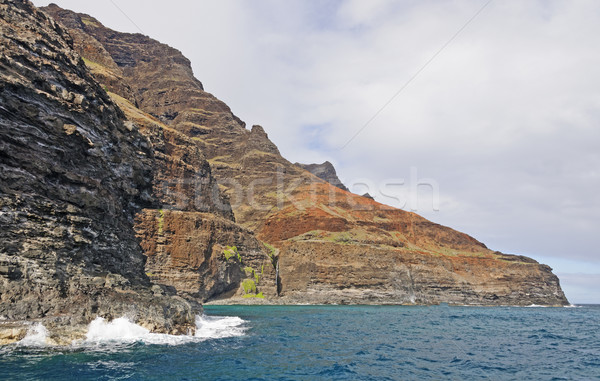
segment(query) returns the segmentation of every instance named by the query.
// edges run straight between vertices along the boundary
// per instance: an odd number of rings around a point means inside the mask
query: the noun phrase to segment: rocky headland
[[[183,333],[193,330],[193,316],[200,302],[239,303],[323,303],[517,305],[568,305],[552,269],[529,258],[495,252],[468,235],[431,222],[415,214],[390,207],[347,191],[329,161],[319,165],[292,164],[284,158],[260,125],[249,129],[224,103],[205,91],[201,82],[194,77],[189,60],[177,50],[145,36],[111,31],[94,18],[51,5],[40,11],[25,1],[1,0],[0,136],[0,224],[0,311],[8,340],[21,338],[25,331],[19,322],[41,320],[56,332],[68,324],[81,328],[96,316],[110,318],[125,315],[156,332]]]
[[[347,192],[330,163],[301,167],[283,158],[262,127],[254,126],[250,129],[222,102],[205,91],[200,81],[194,77],[189,61],[179,51],[145,36],[112,31],[90,16],[77,14],[51,6],[45,10],[65,25],[74,37],[74,47],[86,60],[94,75],[117,97],[128,100],[135,110],[163,123],[162,130],[171,129],[191,140],[206,159],[224,199],[229,200],[236,223],[250,235],[253,244],[232,242],[254,270],[265,269],[257,285],[268,303],[447,303],[485,305],[567,305],[557,278],[548,267],[528,258],[495,252],[468,235],[426,220],[416,214],[382,205],[371,199]],[[154,268],[169,271],[173,249],[165,248],[163,260],[155,262]],[[240,286],[233,299],[237,302],[258,302]],[[279,266],[279,281],[271,271]],[[265,243],[261,252],[255,238]],[[223,298],[216,292],[206,299]],[[143,232],[146,227],[138,224],[138,231]],[[152,250],[146,250],[149,257],[154,255]],[[179,228],[171,232],[177,237]]]

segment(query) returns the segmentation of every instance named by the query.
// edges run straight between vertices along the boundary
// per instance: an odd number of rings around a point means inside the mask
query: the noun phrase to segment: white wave
[[[85,339],[74,342],[72,346],[82,348],[90,348],[115,344],[126,344],[140,342],[147,344],[166,345],[177,345],[214,339],[243,336],[247,328],[244,320],[238,317],[197,315],[195,320],[196,326],[196,335],[174,335],[154,333],[124,317],[118,318],[111,321],[98,317],[89,324]],[[40,322],[31,326],[26,335],[17,345],[39,347],[47,345],[48,331]]]
[[[149,330],[136,324],[135,324],[125,317],[118,318],[108,322],[104,318],[98,317],[89,324],[85,342],[90,343],[95,343],[116,341],[121,342],[134,342],[150,334]]]
[[[238,317],[196,315],[196,330],[195,337],[204,339],[219,338],[223,338],[241,336],[245,335],[246,328],[244,325],[245,321]]]
[[[167,345],[177,345],[187,343],[194,341],[194,337],[187,335],[174,335],[154,333],[143,327],[132,322],[128,318],[123,317],[108,321],[99,317],[89,324],[85,340],[77,345],[87,347],[93,345],[118,344],[140,342],[148,344]]]
[[[25,337],[18,342],[18,345],[26,346],[31,347],[38,347],[45,346],[48,336],[48,331],[44,325],[40,323],[36,323],[29,328],[27,332]]]
[[[174,335],[155,333],[151,332],[147,329],[138,325],[123,317],[108,322],[102,318],[97,318],[90,323],[86,337],[82,345],[91,344],[122,343],[143,342],[147,344],[168,345],[176,345],[213,339],[232,337],[244,335],[245,329],[242,325],[246,322],[238,317],[201,316],[196,315],[196,333],[194,336],[190,335]]]

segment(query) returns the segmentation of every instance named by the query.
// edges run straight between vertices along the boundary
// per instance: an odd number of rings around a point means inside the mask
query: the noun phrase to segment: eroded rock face
[[[263,245],[247,230],[234,223],[207,213],[198,213],[167,210],[146,210],[138,216],[140,222],[136,225],[142,241],[143,248],[148,257],[146,269],[152,280],[176,287],[178,293],[204,301],[215,298],[221,298],[238,294],[240,284],[244,279],[251,278],[251,274],[247,274],[243,267],[250,267],[258,273],[263,272],[264,278],[258,282],[259,290],[265,294],[274,295],[274,273],[265,254]],[[222,252],[229,246],[235,246],[239,253],[243,253],[242,266],[235,256],[227,260]]]
[[[194,327],[194,311],[186,301],[166,295],[155,297],[144,271],[145,260],[133,229],[133,217],[138,210],[157,204],[152,195],[152,169],[153,153],[147,139],[124,124],[124,115],[92,77],[80,57],[72,48],[71,38],[62,27],[26,1],[1,0],[0,5],[0,309],[0,316],[7,321],[40,319],[52,330],[66,325],[75,327],[87,324],[97,316],[112,318],[127,314],[137,322],[160,332],[183,333]]]
[[[319,178],[327,182],[332,185],[337,187],[343,190],[347,191],[349,190],[341,181],[338,177],[336,171],[334,167],[329,161],[325,161],[324,163],[320,164],[306,164],[296,163],[294,164],[308,171]]]
[[[259,239],[274,246],[271,252],[278,255],[281,281],[281,296],[265,295],[270,301],[278,303],[435,303],[444,302],[464,304],[491,305],[505,304],[522,305],[530,304],[563,305],[568,303],[555,276],[548,267],[531,260],[492,251],[470,236],[428,221],[417,215],[380,204],[369,198],[354,195],[339,187],[328,164],[312,168],[322,179],[283,158],[262,127],[256,125],[249,131],[224,103],[204,91],[200,82],[193,77],[189,62],[177,51],[147,37],[111,31],[89,16],[79,15],[86,22],[71,22],[73,14],[51,7],[50,12],[83,36],[94,39],[110,56],[118,68],[126,89],[115,85],[107,78],[105,84],[114,92],[138,105],[140,111],[149,114],[169,128],[194,141],[209,163],[213,174],[230,203],[237,223],[256,234]],[[98,44],[86,43],[83,37],[76,45],[83,56],[96,54]],[[177,228],[171,239],[180,236],[187,228]],[[141,227],[152,230],[148,221]],[[160,251],[148,248],[147,254]]]
[[[139,108],[138,104],[153,105],[164,100],[158,96],[166,94],[170,97],[198,97],[199,94],[210,102],[210,96],[203,92],[201,83],[192,76],[188,61],[176,50],[143,36],[117,33],[103,27],[98,21],[87,15],[79,15],[50,5],[44,10],[67,26],[73,36],[75,48],[80,52],[93,74],[103,85],[128,118],[128,125],[148,138],[153,152],[154,179],[152,189],[158,200],[158,207],[144,209],[136,218],[135,228],[147,258],[145,269],[152,281],[169,286],[180,294],[202,301],[241,291],[240,283],[248,277],[243,267],[251,267],[258,270],[268,258],[263,245],[255,238],[253,233],[235,224],[233,212],[228,199],[222,193],[203,152],[205,148],[196,137],[203,131],[194,127],[193,132],[186,134],[165,124],[178,114],[179,108],[162,105],[150,114]],[[159,76],[170,77],[169,81],[176,81],[166,86],[177,88],[177,83],[184,81],[192,89],[181,94],[165,90]],[[258,125],[250,139],[252,144],[279,152],[273,143],[268,147],[261,146],[263,131]],[[223,252],[228,247],[237,247],[243,256],[243,261],[225,260]],[[261,293],[272,289],[266,278],[260,286]],[[138,81],[147,85],[142,92],[137,86]],[[145,66],[142,72],[132,69],[138,65]],[[151,61],[146,60],[148,55],[156,57]],[[133,89],[128,83],[137,83]]]

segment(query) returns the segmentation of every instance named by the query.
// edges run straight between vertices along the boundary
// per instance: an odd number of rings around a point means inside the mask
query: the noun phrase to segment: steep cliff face
[[[72,47],[71,38],[59,25],[26,1],[1,0],[0,6],[0,306],[2,325],[21,320],[42,319],[54,335],[66,326],[79,330],[96,316],[117,317],[127,314],[140,323],[156,331],[178,333],[194,329],[194,312],[186,301],[151,291],[152,284],[144,272],[145,260],[133,229],[133,219],[136,212],[155,203],[152,193],[152,153],[148,140],[123,122],[124,115],[97,83]],[[15,329],[15,339],[24,334],[24,329]]]
[[[158,206],[145,208],[135,219],[135,228],[147,258],[145,269],[152,281],[174,287],[178,293],[201,300],[244,292],[240,287],[242,281],[251,277],[245,273],[244,268],[260,269],[269,259],[264,247],[255,237],[253,233],[235,224],[233,212],[228,199],[222,193],[196,136],[185,134],[165,124],[178,111],[167,107],[159,107],[161,111],[150,114],[138,108],[139,104],[156,104],[159,94],[187,98],[193,95],[194,89],[202,89],[201,83],[193,78],[188,62],[178,51],[140,35],[120,34],[104,28],[97,20],[85,15],[79,15],[52,5],[44,10],[69,28],[74,44],[95,77],[101,81],[111,96],[128,118],[128,123],[148,138],[153,152],[155,173],[152,188],[158,200]],[[243,255],[242,260],[226,259],[224,253],[228,247],[234,247]],[[193,89],[172,95],[169,87],[178,88],[180,82]],[[273,282],[265,278],[260,286],[260,291],[274,290]],[[147,89],[141,92],[128,84],[140,81],[146,83]],[[143,75],[131,70],[134,65],[144,65]],[[162,75],[170,80],[167,84],[156,80]],[[97,36],[86,33],[89,28],[97,31]],[[148,61],[147,56],[154,56],[156,60]],[[109,45],[106,50],[99,40]]]
[[[343,190],[347,191],[349,190],[341,181],[338,177],[336,171],[334,167],[329,161],[325,161],[324,163],[320,164],[306,164],[296,163],[294,164],[308,171],[319,178]]]
[[[195,141],[135,108],[132,104],[115,94],[110,93],[128,117],[152,143],[154,149],[156,174],[154,181],[154,189],[161,202],[160,208],[147,208],[137,216],[135,227],[148,260],[146,264],[146,271],[153,281],[175,287],[177,292],[202,300],[221,296],[225,293],[235,293],[246,276],[243,267],[260,268],[268,258],[263,245],[255,238],[253,233],[235,223],[231,206],[227,198],[223,197],[208,164]],[[243,255],[243,263],[225,259],[224,251],[229,247],[236,247]],[[261,290],[266,292],[267,283],[263,280]]]
[[[114,86],[106,73],[106,64],[97,70],[99,79],[122,97],[174,130],[195,142],[208,161],[219,186],[230,201],[236,221],[273,246],[269,254],[278,259],[281,282],[281,297],[274,297],[273,288],[265,296],[273,302],[332,303],[434,303],[443,302],[486,305],[507,304],[568,304],[557,280],[549,268],[530,259],[494,252],[467,235],[433,223],[414,214],[382,205],[368,198],[354,195],[323,180],[284,159],[260,125],[248,130],[224,103],[204,91],[200,82],[193,77],[189,62],[177,51],[146,37],[111,31],[92,18],[51,7],[47,10],[73,30],[73,36],[83,36],[76,47],[84,57],[91,57],[101,48],[111,57],[119,71],[122,84]],[[95,43],[85,43],[87,38],[93,38]],[[78,16],[82,22],[73,22]]]

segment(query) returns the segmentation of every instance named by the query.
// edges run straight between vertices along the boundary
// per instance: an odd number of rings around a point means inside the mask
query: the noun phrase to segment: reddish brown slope
[[[208,160],[221,188],[230,200],[236,221],[276,247],[279,254],[283,296],[277,302],[317,302],[428,303],[446,302],[470,304],[567,304],[557,279],[548,267],[524,257],[510,256],[488,250],[483,244],[464,234],[428,221],[414,214],[385,206],[334,187],[284,159],[261,127],[255,125],[250,132],[224,103],[204,91],[200,82],[193,77],[189,62],[180,52],[147,37],[111,31],[89,16],[82,16],[50,7],[49,12],[66,24],[73,32],[94,40],[93,44],[81,42],[78,46],[83,57],[93,57],[100,45],[116,64],[122,79],[117,86],[106,74],[106,85],[167,125],[195,142]]]

